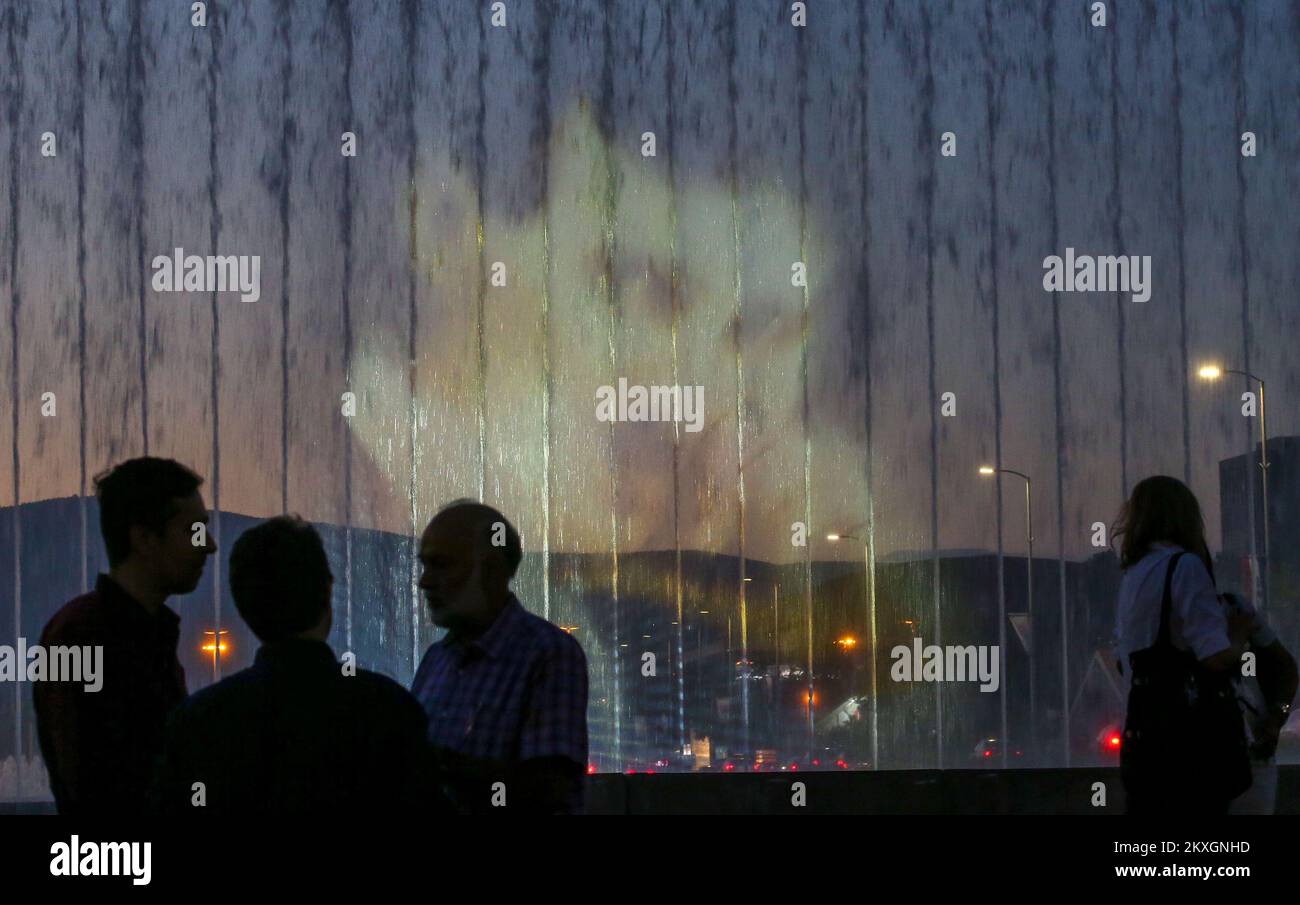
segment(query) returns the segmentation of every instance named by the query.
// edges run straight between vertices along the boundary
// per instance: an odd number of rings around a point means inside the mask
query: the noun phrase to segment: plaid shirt
[[[563,630],[526,610],[512,594],[503,611],[486,631],[476,639],[457,643],[447,636],[429,647],[413,679],[412,691],[429,717],[429,744],[469,756],[514,762],[543,757],[565,757],[586,770],[588,743],[586,719],[588,680],[585,656],[578,642]]]

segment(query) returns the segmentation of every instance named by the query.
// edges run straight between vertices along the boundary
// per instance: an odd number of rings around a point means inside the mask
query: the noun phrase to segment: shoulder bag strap
[[[1179,561],[1185,553],[1180,552],[1171,556],[1164,582],[1159,627],[1156,644],[1160,646],[1170,646],[1170,613],[1172,606],[1172,578]]]

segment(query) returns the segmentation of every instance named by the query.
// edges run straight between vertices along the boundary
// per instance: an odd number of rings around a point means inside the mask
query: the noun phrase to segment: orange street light
[[[213,677],[214,681],[220,678],[220,663],[222,655],[226,653],[229,647],[224,636],[228,635],[228,631],[223,629],[215,631],[205,631],[204,636],[211,636],[211,640],[206,641],[201,647],[202,652],[213,654]]]

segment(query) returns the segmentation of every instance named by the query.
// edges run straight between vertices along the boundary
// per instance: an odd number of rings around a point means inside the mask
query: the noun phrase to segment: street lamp
[[[204,636],[212,636],[212,640],[205,642],[201,647],[201,651],[213,653],[213,677],[216,682],[220,677],[220,668],[221,656],[226,652],[228,645],[224,636],[229,634],[228,630],[221,629],[214,631],[204,631]]]
[[[747,597],[745,584],[753,582],[752,577],[746,577],[742,575],[740,594],[740,625],[742,658],[741,679],[742,721],[742,747],[747,752],[751,751],[750,724],[750,668],[748,644]],[[744,564],[742,559],[742,574]]]
[[[1036,747],[1037,712],[1036,703],[1036,678],[1034,664],[1035,655],[1033,633],[1033,595],[1032,572],[1033,549],[1032,508],[1032,480],[1027,474],[1012,469],[989,466],[979,466],[978,473],[983,476],[992,476],[999,473],[1012,474],[1025,480],[1026,539],[1028,548],[1027,565],[1027,601],[1028,617],[1030,690],[1030,742]],[[1006,754],[1009,741],[1007,735],[1006,694],[1004,689],[1002,697],[1002,752],[1003,766],[1006,767]],[[1005,601],[1003,601],[1003,611],[1001,615],[1000,638],[1005,638]],[[1062,717],[1068,722],[1068,706]],[[1065,734],[1068,741],[1068,728]],[[1063,643],[1063,657],[1065,652]]]
[[[775,658],[777,670],[776,685],[779,691],[780,684],[781,672],[780,629],[779,600],[779,586],[774,583],[773,590],[773,613]]]
[[[864,540],[852,534],[831,533],[826,535],[827,541],[855,540],[864,544],[865,582],[869,615],[869,641],[871,652],[871,704],[870,713],[871,735],[871,768],[876,771],[879,767],[878,723],[877,654],[878,647],[877,636],[877,620],[873,547],[871,539]]]
[[[1271,567],[1270,550],[1270,530],[1268,510],[1269,505],[1266,413],[1265,400],[1265,383],[1263,379],[1243,370],[1221,368],[1213,364],[1205,364],[1198,371],[1198,376],[1204,380],[1211,381],[1217,380],[1225,373],[1236,374],[1258,382],[1259,386],[1259,404],[1261,491],[1263,528],[1263,568],[1259,570],[1261,582],[1261,599],[1259,609],[1263,610],[1269,602],[1269,571]],[[1254,533],[1254,525],[1252,524],[1252,538]]]

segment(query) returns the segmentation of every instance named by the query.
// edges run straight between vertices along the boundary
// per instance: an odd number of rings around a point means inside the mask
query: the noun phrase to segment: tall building
[[[1270,588],[1267,616],[1289,648],[1295,651],[1300,635],[1300,531],[1300,436],[1282,436],[1268,440],[1268,472],[1270,563],[1264,561],[1264,523],[1262,483],[1259,479],[1259,445],[1249,453],[1220,461],[1220,485],[1223,543],[1223,550],[1216,564],[1216,577],[1222,590],[1231,590],[1255,596],[1254,589],[1267,568]],[[1260,564],[1257,570],[1252,566],[1252,512],[1255,546]],[[1252,480],[1254,493],[1253,506],[1251,496]]]

